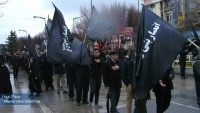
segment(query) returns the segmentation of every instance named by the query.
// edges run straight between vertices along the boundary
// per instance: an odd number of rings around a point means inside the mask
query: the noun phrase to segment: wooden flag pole
[[[86,35],[85,33],[84,40],[84,44],[86,40]]]
[[[189,39],[187,40],[197,48],[200,48],[199,46],[194,43],[194,42]]]

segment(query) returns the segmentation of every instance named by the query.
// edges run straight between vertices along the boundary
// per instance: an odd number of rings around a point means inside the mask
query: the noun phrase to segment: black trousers
[[[181,77],[185,77],[185,72],[186,62],[187,61],[183,60],[178,61],[180,62],[180,71]]]
[[[75,82],[76,78],[75,80],[75,75],[71,75],[67,74],[67,82],[69,90],[69,92],[68,96],[71,98],[75,97],[74,96],[74,90]]]
[[[16,77],[17,79],[18,75],[19,68],[17,69],[13,69],[13,73],[15,79]]]
[[[109,89],[109,92],[111,104],[111,108],[110,109],[111,113],[115,113],[117,111],[116,107],[117,107],[119,101],[121,88],[117,88],[119,89]]]
[[[90,100],[89,100],[92,104],[94,95],[95,95],[95,104],[98,104],[99,96],[99,92],[101,85],[101,80],[102,82],[101,78],[99,79],[89,78],[90,90]]]
[[[163,113],[166,109],[167,111],[168,106],[169,107],[171,99],[171,90],[170,90],[166,92],[162,92],[154,91],[156,98],[157,109],[157,113]]]
[[[147,110],[146,105],[147,99],[146,98],[144,99],[139,99],[135,100],[135,106],[134,113],[147,113]]]
[[[80,103],[82,97],[83,97],[82,102],[84,103],[88,102],[88,98],[89,84],[89,79],[87,78],[76,78],[76,85],[77,83],[76,91],[77,95],[76,93],[76,99],[77,103]]]

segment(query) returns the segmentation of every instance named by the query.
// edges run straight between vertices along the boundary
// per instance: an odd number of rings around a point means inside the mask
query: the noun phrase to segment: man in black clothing
[[[17,79],[18,78],[18,74],[20,63],[20,58],[18,54],[14,52],[14,54],[12,58],[12,63],[13,69],[14,79]]]
[[[93,52],[93,57],[91,58],[92,64],[90,64],[90,73],[89,78],[90,90],[91,88],[90,93],[90,98],[89,103],[91,107],[91,103],[92,105],[94,94],[95,96],[95,106],[93,107],[99,107],[98,103],[99,97],[99,91],[101,86],[102,78],[101,76],[102,72],[102,66],[103,60],[104,59],[100,58],[100,53],[99,49],[94,49]]]
[[[111,103],[111,107],[110,109],[111,113],[119,113],[116,108],[118,104],[120,96],[121,86],[122,88],[121,79],[120,73],[121,69],[121,65],[122,61],[119,59],[118,58],[118,52],[116,51],[111,51],[110,54],[110,59],[109,59],[104,63],[103,70],[103,78],[104,84],[106,88],[107,89],[110,96]]]
[[[119,50],[118,48],[118,53],[119,59],[121,59],[123,61],[125,57],[125,56],[127,53],[127,52],[124,48],[123,44],[121,44]]]
[[[180,54],[179,61],[180,65],[180,69],[181,79],[185,79],[188,77],[185,76],[185,72],[186,60],[186,56],[188,53],[188,49],[186,44],[183,48],[182,52]]]
[[[153,88],[154,94],[155,92],[157,107],[157,113],[164,113],[162,112],[166,111],[170,104],[171,98],[171,91],[174,87],[173,86],[172,80],[174,77],[174,71],[172,67],[170,67],[165,73],[161,79],[157,82]]]

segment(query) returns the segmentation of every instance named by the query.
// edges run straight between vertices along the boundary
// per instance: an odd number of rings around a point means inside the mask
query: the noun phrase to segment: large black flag
[[[28,35],[28,47],[31,58],[32,57],[38,58],[38,55],[34,45],[32,42],[30,35]]]
[[[152,88],[158,81],[171,65],[176,58],[179,52],[182,50],[183,46],[187,41],[187,39],[181,34],[177,31],[171,26],[150,10],[144,6],[143,5],[142,15],[140,21],[138,32],[137,41],[136,65],[137,67],[136,72],[136,76],[138,76],[138,79],[134,95],[142,99],[145,98],[145,97]]]
[[[90,40],[95,41],[99,38],[100,38],[106,34],[107,33],[111,31],[113,27],[113,25],[107,20],[96,10],[94,6],[92,8],[91,16],[90,14],[89,24],[87,30],[87,35]]]
[[[50,33],[50,37],[47,46],[47,57],[48,61],[55,63],[65,63],[72,64],[70,63],[79,64],[83,64],[81,63],[85,58],[90,59],[89,55],[88,53],[84,53],[84,55],[82,55],[82,46],[84,46],[82,42],[79,40],[75,38],[73,38],[69,30],[66,25],[62,14],[58,8],[54,5],[55,9],[54,15],[53,19]],[[84,64],[90,64],[91,62],[89,59],[87,63],[86,60]],[[86,52],[88,51],[83,51]]]

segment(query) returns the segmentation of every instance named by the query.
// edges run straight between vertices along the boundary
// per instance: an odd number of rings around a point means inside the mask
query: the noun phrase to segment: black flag
[[[136,65],[137,67],[136,72],[136,76],[138,76],[138,79],[134,95],[142,99],[146,97],[148,93],[152,88],[158,81],[167,70],[170,67],[180,51],[182,50],[183,46],[187,41],[187,39],[181,34],[171,26],[150,10],[144,6],[143,5],[142,15],[141,17],[139,26],[138,31],[136,50]]]
[[[87,35],[90,40],[95,41],[99,38],[100,38],[106,34],[107,33],[111,31],[113,27],[113,25],[101,15],[100,14],[95,8],[93,5],[91,15],[89,20],[89,24],[87,30]]]
[[[53,19],[50,33],[50,37],[47,46],[47,60],[53,63],[66,63],[70,64],[72,63],[77,64],[81,64],[85,58],[90,59],[89,55],[88,53],[84,53],[84,55],[82,55],[82,50],[83,43],[79,40],[75,38],[72,37],[71,33],[66,25],[62,14],[58,8],[54,5],[55,9],[54,15]],[[90,64],[91,62],[90,60],[89,61],[84,63],[85,64]],[[83,58],[82,56],[83,56],[85,57]],[[87,51],[83,51],[85,52]]]
[[[33,45],[30,35],[28,35],[28,47],[31,58],[32,57],[38,58],[38,55],[34,45]]]

